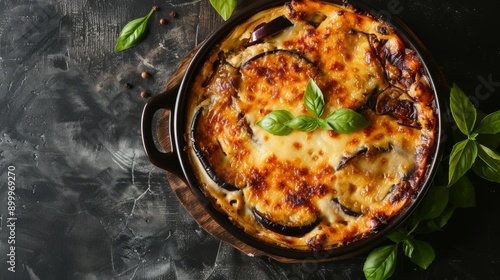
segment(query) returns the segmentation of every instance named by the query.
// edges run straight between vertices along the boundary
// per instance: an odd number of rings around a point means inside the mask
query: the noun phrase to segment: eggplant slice
[[[399,83],[408,89],[418,78],[419,74],[422,70],[423,67],[415,50],[407,48],[401,41],[391,41],[380,39],[374,34],[366,34],[368,38],[373,51],[384,66],[387,77],[391,84],[397,86]],[[376,29],[378,33],[383,34],[387,32],[385,28],[378,26]]]
[[[203,111],[203,107],[200,107],[195,113],[191,126],[190,130],[190,134],[191,140],[193,144],[192,147],[194,152],[200,161],[204,169],[209,177],[220,187],[228,191],[236,191],[241,190],[235,186],[228,183],[221,179],[213,169],[208,161],[205,157],[202,151],[198,145],[196,140],[195,133],[199,118]]]
[[[314,229],[320,222],[322,220],[318,217],[312,222],[308,224],[300,226],[290,226],[284,225],[266,218],[264,214],[260,213],[259,211],[252,207],[252,213],[257,221],[265,228],[274,232],[287,236],[299,237],[303,236]]]
[[[337,171],[343,168],[349,161],[358,156],[364,154],[368,151],[368,148],[366,147],[361,147],[357,152],[357,153],[351,156],[347,157],[346,156],[342,158],[336,168],[336,172]]]
[[[295,57],[296,59],[301,60],[309,64],[313,67],[316,67],[313,62],[308,59],[299,53],[294,51],[281,49],[276,49],[274,50],[266,51],[256,55],[251,58],[244,63],[241,67],[241,69],[243,69],[249,64],[253,61],[258,59],[267,55],[277,54],[282,53],[290,55]]]
[[[311,13],[306,20],[307,22],[315,28],[319,28],[318,27],[327,17],[324,13],[317,11],[312,13]]]
[[[336,172],[340,170],[349,163],[349,162],[357,157],[361,156],[365,156],[369,153],[374,154],[374,153],[389,152],[392,150],[392,147],[390,143],[389,143],[388,147],[380,147],[376,146],[364,147],[360,147],[360,148],[354,155],[343,157],[340,161],[336,168]]]
[[[402,125],[407,126],[418,129],[422,127],[418,120],[418,112],[416,107],[415,109],[415,103],[411,97],[403,91],[396,87],[392,86],[382,92],[378,94],[376,103],[375,112],[380,115],[388,115],[396,119],[398,123]]]
[[[363,214],[361,212],[357,212],[352,210],[340,203],[339,199],[338,198],[334,198],[332,201],[334,204],[335,205],[339,207],[342,211],[345,214],[352,217],[359,217]]]
[[[260,42],[265,38],[274,35],[279,32],[293,25],[293,23],[284,16],[280,16],[262,25],[257,27],[251,34],[248,44],[256,44]]]

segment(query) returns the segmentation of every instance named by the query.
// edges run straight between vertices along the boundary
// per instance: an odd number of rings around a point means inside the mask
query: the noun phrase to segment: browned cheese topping
[[[344,245],[369,235],[385,224],[410,202],[421,186],[421,179],[426,171],[427,157],[434,144],[437,125],[434,94],[417,53],[407,47],[390,26],[372,17],[355,12],[353,8],[312,1],[292,1],[282,6],[261,12],[237,27],[223,40],[208,58],[192,86],[189,99],[188,148],[191,160],[198,170],[196,175],[204,192],[233,223],[251,235],[271,244],[302,250],[324,250]],[[309,114],[303,103],[304,92],[309,79],[313,79],[325,95],[325,116],[340,108],[349,108],[360,113],[370,122],[371,126],[347,135],[320,129],[309,132],[294,131],[286,136],[274,136],[255,124],[273,110],[287,109],[295,116]],[[292,24],[265,27],[274,32],[248,42],[256,30],[282,15]]]

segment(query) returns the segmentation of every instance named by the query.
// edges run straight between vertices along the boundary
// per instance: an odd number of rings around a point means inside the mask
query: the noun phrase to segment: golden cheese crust
[[[367,15],[358,13],[351,8],[316,1],[291,1],[282,6],[261,12],[234,29],[214,50],[198,74],[190,90],[187,131],[188,152],[204,193],[236,225],[252,236],[269,243],[300,250],[321,250],[339,247],[369,235],[385,224],[410,202],[421,187],[421,180],[426,172],[427,158],[434,144],[437,124],[434,94],[429,84],[421,62],[415,51],[408,48],[388,24]],[[274,136],[255,124],[273,110],[287,109],[295,116],[309,114],[302,100],[308,79],[313,79],[325,95],[325,116],[340,108],[348,108],[361,113],[371,125],[354,133],[345,134],[319,129],[309,132],[294,131],[286,136]],[[248,43],[255,29],[281,16],[287,17],[291,25],[254,43]]]

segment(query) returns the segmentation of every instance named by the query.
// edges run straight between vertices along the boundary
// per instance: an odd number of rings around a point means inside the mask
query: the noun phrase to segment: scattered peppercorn
[[[164,18],[161,18],[160,20],[160,24],[163,25],[167,24],[168,21]]]
[[[134,86],[130,83],[126,82],[128,83],[125,83],[125,88],[128,89],[132,89]]]
[[[150,96],[149,95],[147,91],[143,90],[144,91],[141,91],[140,95],[142,98],[146,98]]]
[[[177,17],[177,13],[174,11],[172,11],[169,13],[170,17],[175,18]]]
[[[145,79],[149,77],[149,73],[147,71],[143,71],[142,73],[141,71],[141,76],[144,80]]]

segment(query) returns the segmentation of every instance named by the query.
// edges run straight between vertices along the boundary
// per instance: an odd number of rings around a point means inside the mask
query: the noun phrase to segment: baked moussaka
[[[326,250],[339,247],[364,238],[376,232],[410,204],[419,192],[428,170],[428,156],[434,149],[438,127],[435,94],[418,53],[406,44],[390,25],[379,19],[345,5],[303,0],[290,2],[258,13],[233,29],[210,53],[190,86],[186,130],[187,151],[203,192],[217,209],[248,234],[266,243],[299,250]],[[258,124],[271,112],[286,111],[288,116],[304,116],[319,123],[337,111],[347,109],[360,115],[366,124],[351,131],[340,131],[319,125],[302,130],[292,129],[281,135],[275,135]],[[322,112],[316,116],[311,111],[304,96],[309,83],[316,85],[322,95]]]

